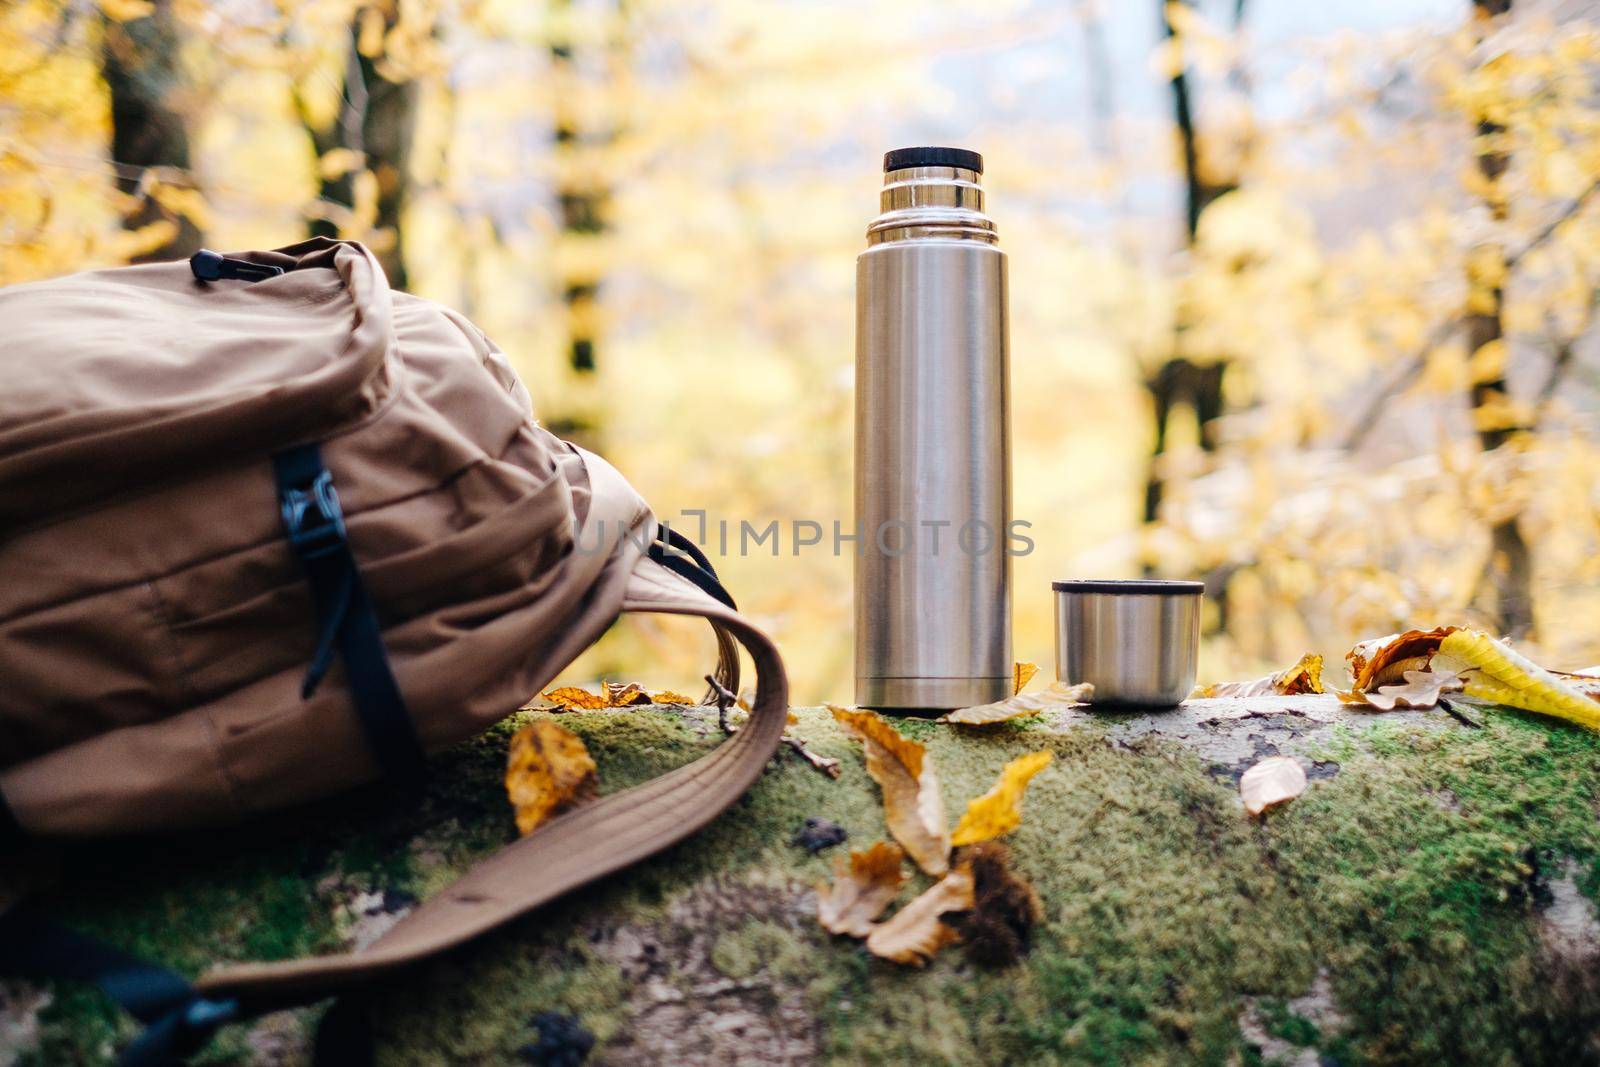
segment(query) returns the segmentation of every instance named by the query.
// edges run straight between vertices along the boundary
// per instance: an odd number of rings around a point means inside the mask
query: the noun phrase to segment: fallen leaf
[[[1307,779],[1304,772],[1296,761],[1289,757],[1273,756],[1262,760],[1245,771],[1239,782],[1239,789],[1247,811],[1252,815],[1258,815],[1270,808],[1298,797],[1307,789]]]
[[[798,726],[800,721],[799,718],[792,709],[786,710],[786,726]]]
[[[1591,729],[1600,730],[1600,701],[1571,680],[1563,678],[1535,664],[1503,642],[1479,631],[1455,630],[1440,645],[1440,660],[1463,677],[1467,696],[1567,720]]]
[[[607,681],[604,685],[604,691],[609,707],[624,707],[652,703],[652,699],[638,683],[622,683]]]
[[[1399,685],[1386,685],[1362,694],[1367,704],[1382,710],[1392,710],[1398,706],[1419,709],[1431,708],[1437,705],[1443,693],[1463,690],[1465,684],[1454,672],[1442,670],[1430,671],[1406,670],[1403,675],[1406,683]]]
[[[942,916],[949,913],[969,911],[974,905],[974,880],[970,866],[963,865],[951,871],[885,922],[872,927],[866,939],[866,947],[874,955],[899,963],[921,966],[945,945],[960,938],[959,931],[942,920]]]
[[[901,735],[875,713],[827,705],[836,720],[863,743],[867,772],[881,786],[886,822],[892,835],[923,870],[936,877],[947,872],[950,841],[938,776],[924,746]]]
[[[852,851],[847,859],[836,860],[833,886],[818,885],[818,918],[822,926],[831,933],[861,938],[867,937],[873,931],[873,922],[897,895],[906,878],[902,864],[905,854],[899,846],[886,842],[879,842],[864,852]]]
[[[986,966],[1004,966],[1014,963],[1027,951],[1032,930],[1042,918],[1042,907],[1036,892],[1028,882],[1010,869],[1010,855],[1005,846],[996,842],[988,842],[967,848],[960,855],[962,864],[971,868],[974,880],[974,906],[971,912],[957,924],[968,957]]]
[[[522,726],[514,735],[510,743],[505,781],[508,796],[514,808],[519,832],[526,835],[555,814],[593,799],[596,793],[596,765],[579,737],[554,721],[539,719]]]
[[[1013,696],[1002,701],[959,709],[941,717],[940,722],[971,726],[989,725],[1086,701],[1092,698],[1094,686],[1088,682],[1071,685],[1058,681],[1041,691],[1033,694]]]
[[[974,844],[1001,836],[1015,829],[1021,823],[1020,802],[1030,779],[1052,761],[1053,754],[1045,749],[1013,759],[1005,765],[994,787],[987,793],[971,801],[951,836],[951,845],[957,847]]]
[[[1404,670],[1426,670],[1445,637],[1459,628],[1447,626],[1425,631],[1412,630],[1359,643],[1346,654],[1355,691],[1364,691],[1402,680]]]
[[[660,705],[675,705],[694,706],[699,703],[696,699],[668,690],[650,693],[650,702]]]
[[[1326,691],[1322,683],[1323,657],[1316,653],[1308,653],[1293,665],[1275,673],[1249,681],[1220,683],[1196,687],[1191,694],[1191,698],[1246,697],[1270,695],[1287,695],[1320,694]]]
[[[607,708],[611,705],[604,694],[594,694],[577,687],[564,687],[551,690],[542,694],[542,698],[556,705],[563,710],[594,710]]]
[[[1030,662],[1019,661],[1014,663],[1013,690],[1013,695],[1020,694],[1029,682],[1039,671],[1038,665]]]

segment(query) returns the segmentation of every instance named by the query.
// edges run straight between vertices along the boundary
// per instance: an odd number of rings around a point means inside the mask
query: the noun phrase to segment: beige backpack
[[[379,778],[415,783],[427,757],[512,714],[628,610],[705,616],[718,632],[720,682],[738,689],[738,640],[759,671],[750,722],[710,756],[646,784],[574,810],[504,849],[357,954],[220,968],[193,983],[51,926],[17,908],[0,920],[0,972],[93,979],[152,1026],[126,1057],[152,1063],[199,1044],[220,1021],[313,1000],[464,941],[563,893],[642,859],[698,830],[749,788],[780,742],[788,699],[783,666],[773,642],[736,612],[703,554],[661,524],[611,465],[537,426],[528,396],[498,348],[458,313],[390,289],[373,256],[359,244],[318,239],[275,251],[97,271],[0,290],[0,742],[0,842],[154,831],[243,818]]]

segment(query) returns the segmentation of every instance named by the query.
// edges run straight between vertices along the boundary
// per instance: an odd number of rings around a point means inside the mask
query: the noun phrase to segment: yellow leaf
[[[971,801],[951,836],[952,847],[959,847],[993,839],[1014,830],[1021,822],[1020,803],[1029,780],[1053,760],[1052,752],[1042,750],[1013,759],[1005,765],[994,787],[987,793]]]
[[[1538,666],[1500,642],[1479,631],[1457,630],[1445,637],[1440,646],[1440,658],[1465,678],[1465,695],[1564,719],[1592,729],[1600,729],[1600,702],[1581,691],[1573,684]]]
[[[1262,760],[1245,771],[1239,782],[1239,790],[1247,811],[1252,815],[1258,815],[1270,808],[1287,802],[1302,794],[1308,786],[1306,776],[1296,761],[1289,757],[1273,756]]]
[[[921,966],[946,944],[959,939],[959,932],[941,920],[943,914],[972,910],[974,903],[974,879],[969,865],[962,865],[948,874],[885,922],[872,927],[865,944],[872,954],[899,963]]]
[[[330,181],[338,178],[351,171],[364,166],[364,154],[349,148],[337,147],[322,155],[318,162],[318,171],[321,178]]]
[[[668,690],[652,692],[649,697],[652,703],[662,705],[681,705],[692,706],[697,704],[696,699]]]
[[[1014,662],[1013,695],[1020,694],[1029,682],[1039,671],[1038,665],[1030,662],[1020,662]]]
[[[1196,687],[1191,696],[1195,698],[1238,697],[1282,695],[1320,694],[1326,691],[1322,683],[1323,657],[1316,653],[1308,653],[1293,665],[1268,676],[1244,682],[1218,683]]]
[[[596,766],[578,735],[548,719],[538,719],[520,728],[513,737],[509,748],[505,784],[515,815],[519,832],[526,835],[555,814],[592,799],[597,791]]]
[[[818,884],[818,917],[822,926],[831,933],[863,938],[871,932],[873,923],[898,893],[906,878],[902,865],[905,853],[899,846],[886,842],[879,842],[864,852],[852,851],[847,860],[840,858],[835,863],[834,881],[831,887]]]
[[[1508,348],[1504,339],[1494,339],[1480,346],[1471,356],[1468,363],[1468,374],[1472,382],[1486,382],[1504,378]]]
[[[924,871],[938,877],[948,870],[950,840],[937,773],[923,745],[902,736],[872,711],[855,711],[828,704],[835,719],[863,743],[867,772],[881,787],[886,823],[893,836]]]
[[[941,717],[940,722],[971,726],[989,725],[1090,700],[1093,694],[1093,685],[1089,683],[1070,685],[1057,681],[1039,693],[1015,696],[994,703],[959,709]]]
[[[155,13],[155,5],[147,0],[99,0],[100,11],[108,18],[117,22],[126,22],[150,16]]]

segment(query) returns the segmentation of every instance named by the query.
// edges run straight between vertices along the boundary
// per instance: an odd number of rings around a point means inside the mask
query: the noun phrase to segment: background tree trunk
[[[1175,323],[1173,355],[1145,381],[1153,403],[1154,435],[1143,512],[1144,522],[1154,522],[1158,516],[1163,488],[1158,466],[1168,447],[1169,424],[1175,411],[1185,406],[1192,410],[1198,424],[1201,449],[1212,452],[1217,444],[1213,426],[1223,409],[1223,381],[1226,371],[1226,360],[1202,365],[1179,355],[1181,336],[1187,324],[1180,320]],[[1213,201],[1238,187],[1237,175],[1220,182],[1203,167],[1191,87],[1186,69],[1179,64],[1170,79],[1176,132],[1183,164],[1186,245],[1194,247],[1201,214]],[[1163,31],[1169,42],[1178,39],[1166,0],[1159,0]],[[1245,3],[1241,0],[1235,6],[1235,30],[1242,21]]]
[[[1482,448],[1488,453],[1506,445],[1515,435],[1528,432],[1529,427],[1509,423],[1509,397],[1504,369],[1508,358],[1504,328],[1504,281],[1510,267],[1500,230],[1507,218],[1507,194],[1501,182],[1511,160],[1504,143],[1505,127],[1484,115],[1476,123],[1476,166],[1485,183],[1484,202],[1495,227],[1495,236],[1475,250],[1469,265],[1469,307],[1463,323],[1472,376],[1471,395],[1472,415]],[[1490,557],[1481,592],[1489,594],[1491,624],[1510,637],[1524,637],[1533,630],[1530,551],[1515,513],[1492,525]],[[1492,30],[1492,20],[1511,11],[1511,0],[1473,0],[1473,22],[1480,41]]]
[[[362,23],[364,18],[382,17],[385,32],[394,26],[398,12],[393,4],[362,11],[350,28],[350,41],[338,115],[331,124],[320,125],[311,120],[302,100],[296,104],[319,159],[336,149],[347,149],[359,155],[363,165],[323,176],[318,196],[328,204],[347,210],[355,205],[355,179],[362,169],[372,172],[377,184],[375,228],[380,236],[374,251],[392,287],[403,290],[410,288],[404,253],[404,215],[411,193],[411,162],[419,88],[414,80],[393,81],[384,75],[380,53],[371,56],[362,49]],[[337,236],[341,230],[336,218],[318,217],[311,219],[308,229],[313,236]]]
[[[110,154],[119,191],[139,199],[138,206],[123,216],[123,228],[132,231],[163,220],[173,223],[174,233],[167,242],[132,257],[136,263],[189,257],[201,246],[201,230],[187,214],[167,208],[153,195],[160,186],[194,190],[186,116],[174,105],[182,80],[180,65],[180,35],[170,0],[156,0],[152,14],[126,22],[104,19],[100,71],[109,91],[111,128]]]

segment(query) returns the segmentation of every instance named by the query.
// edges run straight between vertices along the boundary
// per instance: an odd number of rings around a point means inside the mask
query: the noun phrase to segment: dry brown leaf
[[[526,835],[555,814],[593,799],[596,793],[596,766],[579,737],[554,721],[539,719],[524,725],[514,734],[509,748],[505,783],[509,799],[514,808],[519,832]]]
[[[948,869],[950,839],[938,777],[924,746],[901,735],[875,713],[827,705],[837,721],[863,742],[867,772],[881,786],[887,827],[919,867],[931,875],[942,876]]]
[[[652,699],[638,683],[621,683],[608,681],[604,683],[604,691],[609,707],[624,707],[652,703]]]
[[[698,704],[697,699],[669,690],[652,692],[649,696],[650,702],[659,705],[677,705],[694,706]]]
[[[963,865],[953,870],[886,921],[873,927],[867,937],[866,946],[872,954],[899,963],[921,966],[944,946],[960,938],[959,932],[940,918],[947,913],[970,911],[974,905],[974,880],[970,865]]]
[[[1039,671],[1038,665],[1030,662],[1019,661],[1014,663],[1013,687],[1013,695],[1020,694],[1026,686]]]
[[[1414,630],[1369,640],[1358,644],[1346,654],[1355,691],[1364,691],[1402,679],[1404,670],[1423,670],[1427,667],[1443,639],[1459,628],[1447,626],[1425,631]]]
[[[1217,683],[1196,687],[1191,696],[1195,698],[1230,697],[1248,697],[1270,695],[1287,695],[1320,694],[1325,692],[1321,677],[1323,669],[1323,657],[1316,653],[1308,653],[1293,665],[1268,676],[1244,682]]]
[[[993,839],[1010,832],[1021,823],[1020,801],[1030,779],[1053,760],[1052,752],[1042,750],[1013,759],[1005,765],[994,787],[987,793],[971,801],[951,836],[952,847],[959,847]]]
[[[904,850],[890,842],[878,842],[866,851],[852,851],[847,859],[836,859],[833,886],[818,885],[818,917],[822,926],[831,933],[863,938],[871,932],[873,923],[899,892],[907,877],[903,869]]]
[[[1006,966],[1016,962],[1027,952],[1033,930],[1043,917],[1043,910],[1036,892],[1028,882],[1010,869],[1010,855],[1005,846],[996,842],[986,842],[963,850],[960,854],[961,866],[971,868],[974,880],[974,908],[958,925],[967,957],[987,966]]]
[[[1258,815],[1270,808],[1293,799],[1304,793],[1308,783],[1304,772],[1296,761],[1289,757],[1273,756],[1262,760],[1245,771],[1239,782],[1239,790],[1247,811],[1252,815]]]
[[[1437,706],[1442,693],[1459,691],[1464,688],[1464,681],[1452,671],[1431,671],[1407,670],[1402,673],[1406,683],[1399,685],[1385,685],[1361,694],[1365,702],[1382,710],[1393,710],[1397,705],[1420,710]]]
[[[594,710],[608,708],[610,704],[605,695],[590,693],[578,687],[562,687],[542,693],[542,698],[556,705],[563,710]]]
[[[997,702],[960,709],[943,716],[939,721],[948,723],[971,726],[989,725],[1091,700],[1094,686],[1088,682],[1071,685],[1057,681],[1042,691],[1026,695],[1017,695]]]

